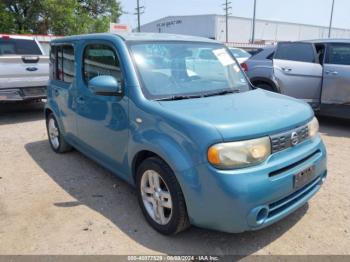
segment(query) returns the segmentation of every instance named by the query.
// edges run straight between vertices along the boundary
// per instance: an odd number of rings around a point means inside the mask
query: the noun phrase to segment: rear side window
[[[327,64],[346,65],[350,65],[350,44],[331,44],[328,49],[326,62]]]
[[[0,38],[0,55],[42,55],[41,51],[37,44],[34,40],[15,39],[7,38]]]
[[[104,75],[108,75],[112,76],[117,80],[120,85],[122,84],[122,76],[119,59],[116,53],[110,46],[103,44],[91,44],[86,46],[83,57],[83,75],[85,83],[87,83],[93,78],[97,76]]]
[[[306,43],[280,43],[278,46],[277,50],[274,57],[275,59],[286,60],[304,62],[314,63],[315,61],[315,55],[314,50],[312,44]]]
[[[74,63],[75,61],[74,50],[73,46],[69,45],[56,45],[51,47],[50,56],[50,69],[51,79],[58,80],[68,83],[72,83],[75,76],[75,68]]]

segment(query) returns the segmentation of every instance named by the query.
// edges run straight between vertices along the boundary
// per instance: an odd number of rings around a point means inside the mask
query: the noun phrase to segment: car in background
[[[273,57],[275,50],[275,46],[270,46],[260,50],[260,51],[241,64],[242,69],[243,69],[253,85],[261,88],[266,90],[273,91],[277,92],[275,85],[273,81]]]
[[[9,101],[17,101],[40,100],[46,97],[46,91],[49,75],[49,61],[48,56],[45,55],[38,41],[32,37],[22,36],[0,35],[0,102]]]
[[[327,176],[326,150],[318,131],[318,123],[310,106],[296,99],[252,87],[247,78],[224,44],[200,37],[145,33],[127,33],[123,34],[97,34],[65,37],[51,42],[50,63],[50,77],[47,102],[45,108],[46,124],[49,142],[54,152],[61,153],[69,151],[73,147],[87,155],[135,187],[141,209],[146,219],[154,229],[164,234],[175,234],[192,225],[228,232],[238,232],[256,230],[270,225],[292,213],[305,204],[320,188]],[[119,201],[129,201],[122,197]]]
[[[236,58],[239,63],[243,63],[244,62],[251,57],[251,54],[244,50],[243,49],[230,47],[229,49],[232,55]]]
[[[350,119],[350,40],[334,39],[328,39],[326,40],[320,40],[293,42],[279,42],[275,48],[267,48],[241,65],[242,66],[253,85],[272,91],[291,96],[308,102],[319,114],[324,115]]]
[[[248,47],[244,49],[246,50],[244,51],[246,51],[252,56],[256,55],[257,54],[263,50],[265,48],[256,48],[252,47]]]

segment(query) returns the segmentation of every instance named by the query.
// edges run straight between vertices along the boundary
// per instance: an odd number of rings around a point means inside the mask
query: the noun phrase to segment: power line
[[[137,0],[137,7],[135,8],[136,12],[136,13],[133,14],[136,15],[137,15],[138,28],[138,32],[142,31],[141,30],[140,26],[141,27],[140,17],[143,13],[144,15],[145,6],[140,6],[140,4],[139,0]]]
[[[228,11],[231,9],[233,8],[230,6],[232,3],[233,2],[228,2],[228,0],[226,0],[224,4],[222,5],[224,6],[223,9],[225,12],[226,29],[226,42],[228,42],[228,21],[229,15],[233,14]]]
[[[328,38],[332,37],[331,36],[332,26],[333,18],[334,8],[335,0],[332,0],[332,6],[331,11],[330,22],[329,27]]]
[[[253,16],[252,23],[252,32],[251,43],[254,43],[255,41],[255,32],[256,16],[256,0],[254,0]]]

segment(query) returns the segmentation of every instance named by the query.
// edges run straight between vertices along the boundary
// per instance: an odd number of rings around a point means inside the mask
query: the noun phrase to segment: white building
[[[177,16],[164,17],[158,20],[145,24],[141,28],[141,32],[151,32],[170,33],[190,35],[200,36],[214,39],[225,42],[226,38],[226,29],[225,16],[212,14],[205,15]],[[293,23],[258,19],[256,20],[255,41],[262,41],[270,42],[283,41],[290,41],[328,38],[328,27]],[[230,16],[228,24],[228,42],[243,43],[247,43],[250,41],[252,32],[252,20],[247,18]],[[350,29],[332,28],[332,38],[350,38]]]

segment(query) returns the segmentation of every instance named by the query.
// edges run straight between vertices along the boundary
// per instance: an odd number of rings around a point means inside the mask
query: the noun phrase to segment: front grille
[[[297,144],[299,144],[305,140],[309,137],[309,133],[308,126],[306,125],[296,129],[270,136],[272,149],[272,153],[275,153],[284,150]],[[292,143],[292,136],[294,132],[297,134],[297,139],[298,139],[297,143],[293,144]]]
[[[269,177],[271,177],[279,175],[293,168],[298,166],[307,161],[311,159],[318,154],[321,154],[321,152],[320,150],[316,150],[316,151],[304,158],[287,166],[277,170],[270,173],[269,172]]]
[[[319,176],[311,182],[305,186],[291,194],[284,198],[275,202],[270,204],[269,207],[269,212],[268,216],[269,218],[279,214],[281,212],[282,212],[289,207],[292,206],[307,195],[308,194],[314,190],[319,184],[321,177]]]

